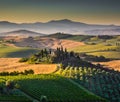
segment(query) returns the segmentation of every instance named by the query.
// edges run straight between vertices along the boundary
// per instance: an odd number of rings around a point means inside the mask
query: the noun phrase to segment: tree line
[[[80,58],[80,54],[78,53],[76,53],[73,51],[68,52],[66,48],[64,48],[61,46],[62,47],[57,47],[56,50],[48,49],[43,49],[39,52],[34,54],[28,58],[23,58],[19,61],[22,62],[26,62],[30,64],[44,64],[42,63],[49,64],[53,63],[57,64],[61,64],[60,63],[64,65],[62,66],[69,66],[67,65],[76,66],[81,66],[85,67],[83,66],[87,67],[92,66],[96,66],[91,63],[86,61],[85,61]]]

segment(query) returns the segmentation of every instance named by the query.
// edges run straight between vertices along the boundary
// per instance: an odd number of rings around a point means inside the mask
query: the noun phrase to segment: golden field
[[[114,61],[104,62],[98,62],[105,67],[116,70],[116,71],[120,71],[120,60],[112,60]]]
[[[19,62],[20,58],[0,58],[0,72],[10,72],[17,71],[22,72],[22,71],[31,69],[35,71],[33,72],[36,74],[48,74],[56,71],[57,69],[57,65],[55,64],[33,64],[21,63]]]

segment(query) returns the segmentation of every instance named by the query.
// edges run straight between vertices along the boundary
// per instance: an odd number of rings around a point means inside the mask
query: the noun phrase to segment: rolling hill
[[[43,48],[52,49],[57,49],[55,48],[63,46],[65,48],[72,48],[85,45],[84,42],[80,42],[64,39],[60,39],[48,37],[40,37],[42,36],[33,37],[17,36],[3,36],[5,37],[0,37],[0,57],[25,57],[30,55],[31,54],[39,51],[39,49],[45,49]]]
[[[12,57],[12,58],[16,57],[14,58],[19,57],[27,57],[34,53],[38,52],[40,50],[36,49],[30,48],[25,47],[27,48],[23,47],[13,47],[7,46],[3,46],[1,47],[0,48],[0,57],[5,58],[6,57],[10,57],[8,58]]]
[[[46,36],[48,37],[60,39],[66,39],[76,41],[83,41],[84,43],[84,41],[89,39],[95,36],[83,35],[74,35],[63,33],[57,33],[48,35]]]
[[[69,51],[73,51],[81,53],[86,53],[92,55],[100,56],[102,55],[108,58],[117,59],[119,59],[119,55],[120,47],[119,49],[120,43],[120,36],[111,36],[105,35],[97,36],[79,35],[73,35],[61,33],[57,33],[53,34],[45,36],[30,37],[16,36],[12,36],[0,37],[0,44],[1,52],[2,50],[1,56],[10,57],[10,56],[12,57],[17,54],[18,54],[17,57],[23,57],[25,51],[27,53],[31,51],[32,52],[36,51],[38,49],[45,49],[43,48],[51,49],[55,49],[58,47],[64,46],[63,47],[63,48],[67,48]],[[26,48],[27,46],[27,50]],[[29,55],[28,53],[27,55]],[[7,50],[8,49],[10,50]],[[20,53],[22,54],[19,54]]]
[[[13,36],[5,36],[7,37],[2,37],[0,38],[1,42],[1,46],[2,44],[14,47],[24,47],[37,48],[41,48],[39,49],[43,48],[47,48],[56,49],[58,47],[63,46],[65,48],[73,48],[75,47],[84,45],[84,42],[79,42],[71,40],[65,39],[60,39],[43,36],[33,37],[29,37]]]
[[[26,37],[33,36],[31,37],[40,36],[44,36],[44,34],[38,33],[35,32],[22,29],[20,30],[18,30],[9,32],[5,32],[0,34],[2,36],[19,36]]]
[[[73,47],[74,48],[75,47],[84,45],[84,43],[80,42],[79,42],[68,40],[59,39],[46,37],[37,37],[39,38],[34,39],[36,38],[25,38],[20,41],[16,42],[15,45],[16,46],[20,47],[24,47],[39,48],[46,48],[50,49],[48,48],[55,49],[58,47],[63,46],[65,48],[69,48]]]

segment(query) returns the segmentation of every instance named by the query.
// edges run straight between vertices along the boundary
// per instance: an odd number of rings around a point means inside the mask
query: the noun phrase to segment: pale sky
[[[120,0],[0,0],[0,21],[6,21],[18,23],[22,23],[41,22],[47,22],[51,20],[69,19],[74,21],[87,23],[92,24],[111,24],[120,25]]]

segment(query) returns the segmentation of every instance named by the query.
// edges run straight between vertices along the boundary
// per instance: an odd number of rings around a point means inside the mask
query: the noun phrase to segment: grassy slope
[[[119,52],[120,47],[115,45],[117,44],[115,43],[120,43],[119,40],[119,36],[116,36],[111,39],[108,39],[106,40],[95,37],[89,38],[91,39],[86,40],[86,43],[92,44],[93,43],[97,43],[94,45],[86,45],[75,48],[68,49],[70,50],[68,51],[74,50],[75,52],[79,52],[86,53],[90,55],[101,56],[101,55],[107,58],[116,59],[120,59],[120,50]],[[112,46],[107,46],[110,44]]]
[[[87,45],[86,45],[78,47],[79,46],[72,48],[67,49],[70,51],[72,51],[84,53],[86,53],[98,56],[102,55],[108,58],[119,59],[120,59],[120,52],[118,51],[105,51],[103,50],[108,50],[108,49],[112,50],[116,50],[118,47],[117,48],[116,43],[120,43],[120,36],[99,36],[101,37],[96,36],[80,35],[76,35],[62,34],[56,33],[58,34],[49,35],[49,37],[51,37],[61,39],[67,39],[77,41],[82,41],[86,43]],[[94,43],[97,45],[92,45],[93,42]],[[110,44],[112,46],[106,46]],[[91,44],[91,45],[90,45],[87,44]]]
[[[69,51],[73,51],[72,50],[76,52],[86,53],[90,55],[101,56],[101,55],[107,58],[116,59],[120,59],[120,51],[108,51],[108,49],[113,50],[117,49],[119,47],[115,46],[106,46],[102,44],[99,44],[95,45],[86,45],[79,47],[72,49],[74,48],[69,49]]]
[[[112,52],[114,51],[107,51],[103,52],[104,50],[113,49],[117,49],[116,45],[115,44],[120,41],[120,36],[115,36],[111,38],[105,38],[105,39],[97,37],[98,36],[94,36],[80,35],[73,35],[65,34],[61,34],[57,33],[59,34],[53,34],[48,36],[51,37],[61,39],[67,39],[77,41],[82,41],[89,44],[96,43],[96,45],[86,45],[78,47],[78,46],[73,48],[67,49],[70,51],[72,50],[76,52],[83,52],[88,53],[90,54],[99,56],[99,55],[103,54],[103,56],[108,57],[110,53],[111,55],[112,53],[112,56],[108,58],[115,58],[115,59],[119,58],[119,50],[118,52],[116,51]],[[24,57],[28,56],[32,53],[34,53],[38,50],[35,49],[29,48],[20,48],[10,47],[2,45],[2,42],[0,45],[0,57]],[[110,44],[112,45],[110,46],[105,46],[109,44]]]
[[[61,39],[67,39],[77,41],[91,42],[97,42],[95,43],[99,42],[97,43],[102,42],[103,42],[107,40],[107,41],[112,42],[110,41],[115,42],[116,40],[116,42],[120,41],[120,36],[104,36],[106,35],[102,36],[97,36],[93,35],[95,36],[89,35],[72,35],[68,34],[56,33],[57,34],[53,34],[46,36],[49,37]]]
[[[104,52],[100,51],[102,52],[97,51],[99,52],[87,53],[89,55],[101,56],[101,55],[107,58],[116,59],[120,59],[120,52],[112,51],[102,51]]]
[[[25,57],[30,55],[38,51],[37,49],[27,48],[18,48],[5,46],[1,46],[0,49],[0,57]]]
[[[61,34],[57,33],[57,34],[48,35],[47,37],[49,37],[61,39],[65,39],[77,41],[84,41],[91,38],[92,37],[94,36],[82,35],[75,35],[65,34]]]
[[[4,95],[1,95],[0,98],[0,102],[9,102],[7,101],[14,102],[32,102],[32,100],[30,100],[24,96],[17,95],[19,96],[15,95],[6,95],[8,96]]]
[[[73,102],[83,101],[87,101],[88,100],[92,102],[95,102],[97,100],[104,100],[99,97],[89,93],[73,84],[68,80],[65,78],[55,75],[31,75],[27,76],[18,76],[20,77],[16,76],[10,77],[11,76],[7,77],[0,77],[3,78],[7,79],[16,80],[20,85],[21,89],[25,91],[27,93],[33,97],[37,99],[40,99],[41,94],[42,95],[46,95],[48,97],[49,101],[53,102],[54,101],[65,101],[67,102],[69,100]]]
[[[120,36],[116,36],[112,39],[110,39],[106,41],[108,43],[112,45],[115,45],[117,41],[118,42],[120,43]]]
[[[73,48],[69,49],[70,51],[73,50],[76,52],[87,52],[85,53],[89,52],[93,52],[106,50],[111,49],[116,49],[118,47],[114,46],[107,46],[102,44],[99,44],[95,45],[86,45],[75,48],[71,49]]]

